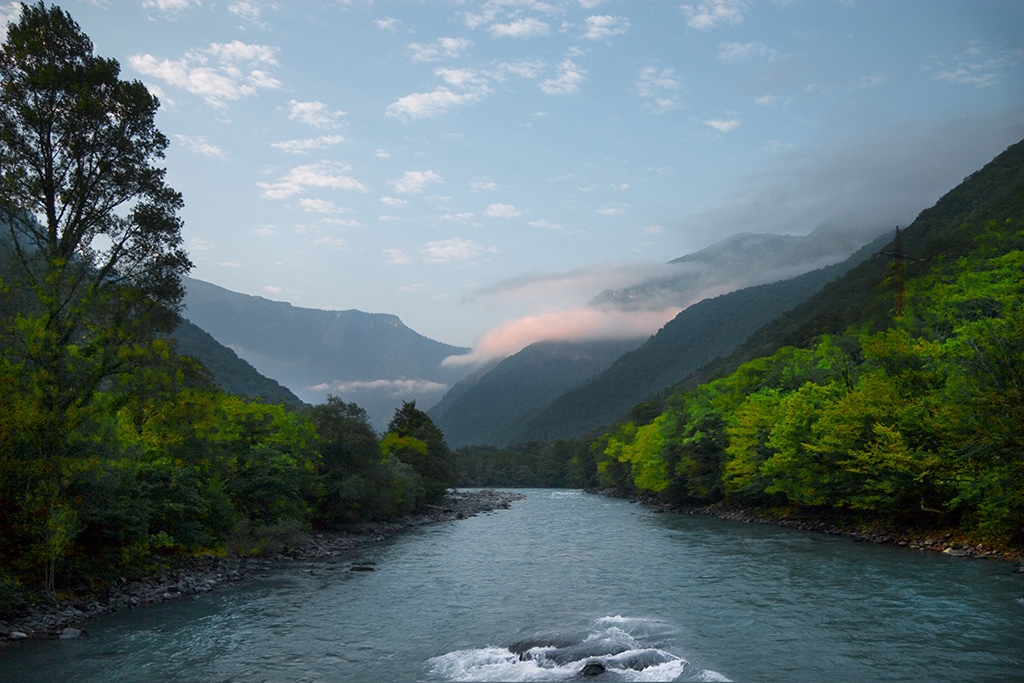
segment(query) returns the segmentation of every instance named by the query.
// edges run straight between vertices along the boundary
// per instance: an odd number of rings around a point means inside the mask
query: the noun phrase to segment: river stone
[[[580,671],[580,676],[597,676],[605,672],[606,670],[605,666],[600,661],[588,661]]]
[[[80,638],[83,634],[82,630],[76,628],[70,627],[64,628],[59,637],[61,640],[68,639],[75,639]]]
[[[10,632],[9,637],[12,640],[20,640],[27,639],[29,636],[25,632],[15,630]]]

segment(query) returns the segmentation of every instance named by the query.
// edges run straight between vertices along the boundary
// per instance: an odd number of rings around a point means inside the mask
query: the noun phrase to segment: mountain
[[[841,263],[865,244],[881,234],[881,229],[872,232],[840,230],[823,224],[805,236],[743,232],[732,235],[703,249],[671,261],[654,276],[636,285],[621,290],[605,290],[592,299],[590,305],[631,310],[660,310],[675,306],[684,308],[713,294],[720,294],[751,286],[776,282],[831,265]]]
[[[189,356],[199,361],[212,373],[214,381],[220,388],[232,394],[246,396],[272,403],[282,403],[295,407],[300,407],[305,404],[293,392],[276,381],[262,375],[250,364],[241,358],[232,350],[216,341],[211,335],[187,320],[183,320],[170,336],[177,340],[176,350],[179,354]]]
[[[821,226],[806,237],[742,232],[656,269],[661,274],[626,290],[607,290],[597,295],[589,305],[630,310],[683,306],[684,311],[638,349],[636,340],[621,348],[622,358],[607,357],[617,344],[589,346],[573,342],[534,345],[502,361],[482,367],[453,388],[429,413],[453,445],[479,445],[502,446],[526,441],[570,437],[618,419],[635,404],[675,384],[705,362],[728,352],[755,330],[874,252],[862,247],[869,233],[839,231]],[[704,299],[707,292],[733,291],[715,298]]]
[[[355,310],[337,311],[310,309],[234,292],[196,279],[186,278],[185,317],[250,363],[262,374],[286,386],[307,403],[321,403],[330,393],[365,408],[376,426],[383,427],[403,400],[415,400],[421,409],[427,409],[468,372],[464,368],[442,366],[440,361],[449,356],[465,353],[469,350],[428,339],[408,328],[395,315],[367,313]]]
[[[753,332],[806,299],[827,284],[874,254],[889,241],[881,236],[842,262],[782,281],[742,289],[701,301],[685,309],[641,346],[625,354],[593,379],[559,396],[523,426],[513,437],[514,442],[572,437],[619,419],[638,403],[651,398],[680,381],[699,367],[717,357],[728,353]]]
[[[826,333],[840,333],[852,326],[866,325],[880,329],[890,326],[894,308],[894,293],[890,282],[892,258],[890,254],[879,254],[876,258],[867,259],[784,315],[771,321],[753,333],[726,356],[709,363],[694,372],[678,388],[690,387],[731,372],[743,362],[772,353],[783,346],[806,346],[816,337]],[[985,226],[989,220],[1022,220],[1021,207],[1024,203],[1024,139],[1010,147],[947,193],[932,207],[921,212],[911,225],[901,231],[902,247],[907,256],[905,279],[911,280],[943,262],[952,262],[974,249],[974,235],[964,235],[963,226]],[[893,251],[891,244],[884,251]]]
[[[445,435],[447,443],[454,448],[470,444],[505,445],[511,437],[551,399],[594,376],[623,354],[639,345],[640,339],[580,342],[538,342],[505,359],[485,367],[460,382],[428,413]]]

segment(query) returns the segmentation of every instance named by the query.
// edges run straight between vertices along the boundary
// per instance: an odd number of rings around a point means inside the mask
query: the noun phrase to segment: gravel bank
[[[279,553],[250,557],[201,556],[185,559],[180,566],[159,575],[133,580],[121,579],[108,587],[105,593],[68,602],[60,606],[32,605],[20,617],[11,621],[0,621],[0,644],[31,638],[76,638],[87,635],[86,622],[91,618],[152,603],[205,593],[224,583],[256,578],[285,563],[328,558],[368,543],[380,542],[397,533],[422,526],[465,519],[474,515],[509,508],[512,502],[525,497],[518,493],[488,489],[452,492],[438,505],[426,506],[413,514],[394,521],[363,524],[351,530],[333,532],[315,531],[310,533],[302,546]]]

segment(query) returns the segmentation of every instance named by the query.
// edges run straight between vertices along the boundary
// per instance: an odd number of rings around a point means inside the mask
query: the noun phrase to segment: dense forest
[[[503,450],[464,447],[457,452],[461,483],[480,485],[500,483],[608,488],[682,504],[703,505],[726,502],[755,507],[775,516],[796,510],[851,514],[864,521],[961,531],[977,542],[1018,549],[1024,542],[1024,158],[1023,142],[1017,143],[940,200],[878,254],[755,334],[732,354],[707,365],[662,398],[637,405],[629,415],[600,433],[544,446],[533,443]]]
[[[312,526],[332,527],[400,515],[441,496],[454,482],[454,459],[437,426],[410,401],[397,408],[383,437],[374,431],[364,409],[333,397],[310,408],[275,383],[239,378],[253,393],[272,396],[273,403],[225,393],[213,381],[211,371],[183,353],[171,331],[179,330],[183,277],[192,265],[181,246],[180,195],[164,183],[165,170],[157,166],[169,142],[152,124],[159,103],[141,83],[120,80],[118,62],[93,55],[93,44],[66,12],[40,3],[24,7],[0,50],[0,382],[0,613],[18,610],[29,601],[87,595],[121,576],[151,572],[192,554],[257,553],[293,544]],[[210,344],[204,332],[186,326],[185,349]]]

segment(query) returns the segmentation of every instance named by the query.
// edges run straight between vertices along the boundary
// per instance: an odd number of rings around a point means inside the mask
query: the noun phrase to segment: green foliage
[[[622,422],[591,441],[591,450],[602,454],[590,464],[598,482],[627,491],[655,491],[665,499],[701,503],[724,500],[773,508],[797,506],[858,512],[866,517],[949,529],[958,527],[983,542],[1020,547],[1024,540],[1024,228],[1024,142],[1018,143],[927,211],[902,234],[911,257],[904,265],[900,293],[886,277],[890,258],[872,259],[748,340],[733,356],[705,369],[665,403],[659,418]]]
[[[620,423],[592,443],[605,456],[594,463],[599,482],[628,491],[651,491],[674,500],[709,503],[722,498],[746,504],[852,510],[886,520],[911,519],[946,528],[958,524],[984,542],[1019,546],[1024,540],[1024,322],[1024,246],[1020,220],[987,221],[975,249],[954,259],[940,259],[931,270],[907,281],[905,309],[888,327],[823,335],[805,348],[785,347],[740,365],[730,374],[671,397],[661,415],[642,427],[633,421]],[[963,224],[963,234],[971,234],[974,226]]]
[[[53,600],[127,574],[152,571],[173,556],[212,552],[269,552],[294,546],[313,523],[338,524],[403,514],[452,483],[451,455],[439,430],[411,403],[396,415],[384,454],[362,408],[333,399],[307,412],[223,393],[207,369],[181,355],[162,335],[174,326],[182,293],[180,276],[191,266],[180,247],[179,195],[164,185],[164,171],[151,164],[162,156],[168,141],[152,126],[157,103],[141,84],[119,81],[117,62],[93,56],[91,43],[65,12],[39,4],[25,7],[0,50],[0,224],[0,407],[0,612],[5,613],[40,595]]]
[[[406,401],[395,413],[388,426],[388,431],[381,443],[381,453],[385,458],[394,457],[411,467],[421,480],[423,500],[432,501],[443,497],[448,488],[455,485],[456,480],[454,456],[445,441],[442,433],[426,413],[416,408],[415,401]]]

